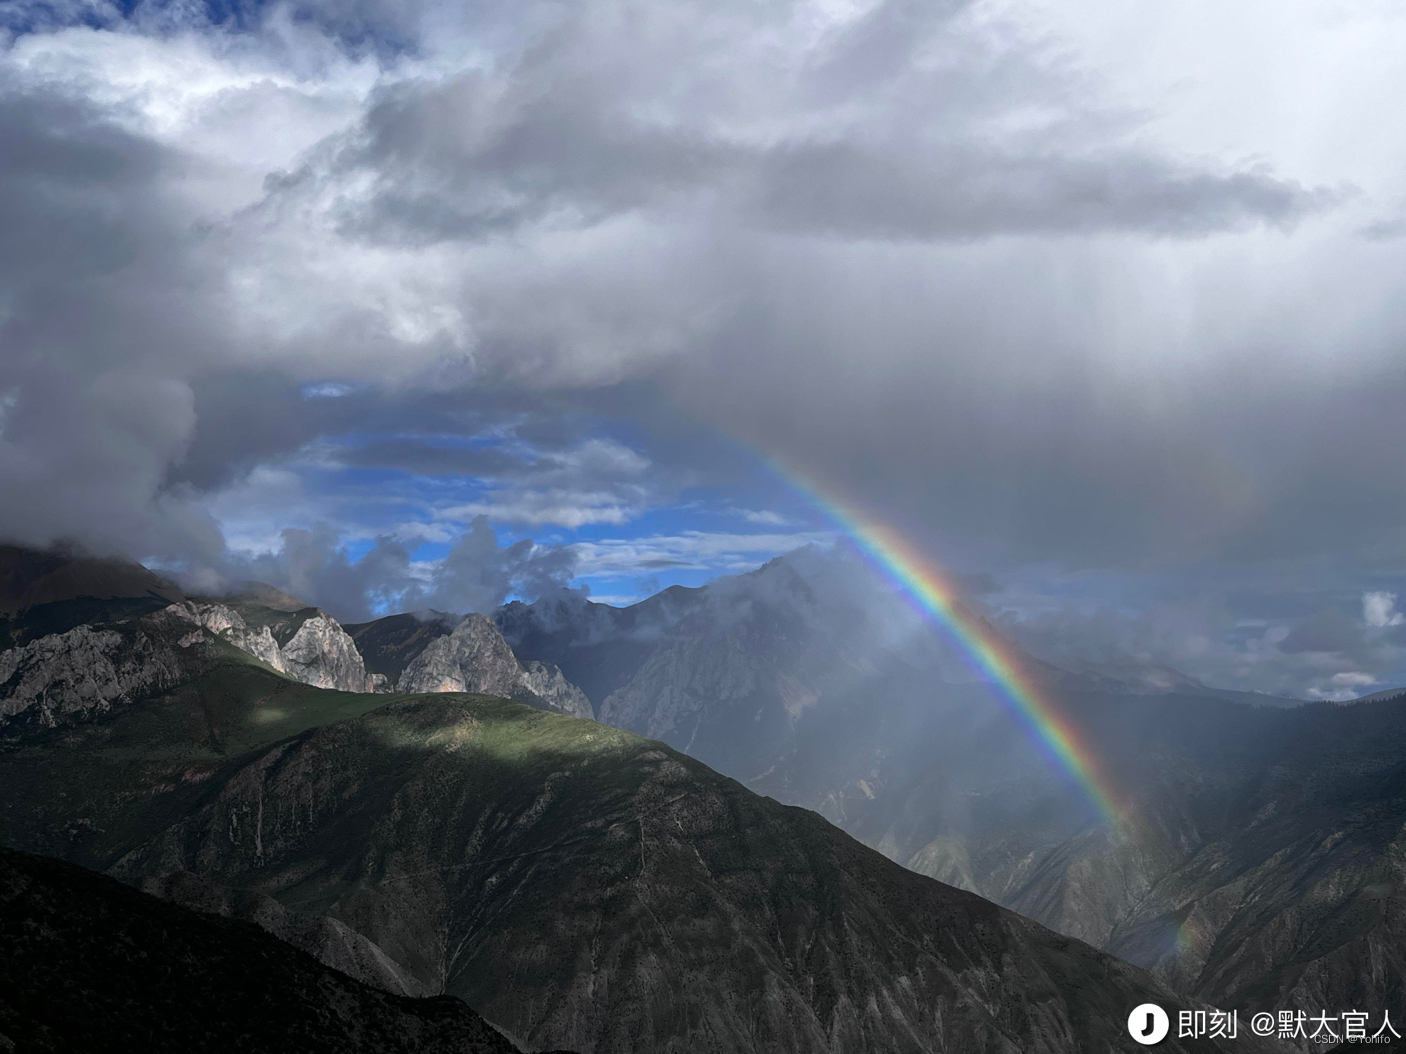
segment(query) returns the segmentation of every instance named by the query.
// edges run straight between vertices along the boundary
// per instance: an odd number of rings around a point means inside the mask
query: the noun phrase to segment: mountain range
[[[1062,671],[1027,656],[1023,664],[1114,773],[1129,821],[1112,828],[1024,725],[996,702],[990,684],[954,679],[941,643],[924,631],[894,639],[848,569],[811,559],[784,559],[741,579],[693,593],[688,610],[658,633],[645,657],[596,704],[601,720],[659,738],[774,798],[814,810],[897,862],[979,894],[1156,972],[1181,990],[1215,1003],[1259,1008],[1359,1006],[1378,1012],[1406,1004],[1402,898],[1406,884],[1406,693],[1383,692],[1349,706],[1218,691],[1172,671],[1121,668]],[[569,677],[571,603],[550,599],[511,612],[520,654],[547,636]],[[578,633],[602,667],[602,615],[576,602]],[[622,633],[617,669],[636,644]],[[535,618],[551,635],[521,629]]]
[[[1389,699],[1352,706],[1252,706],[1162,670],[1063,671],[1027,657],[1031,671],[1109,759],[1123,793],[1127,822],[1111,826],[932,628],[893,608],[854,565],[832,554],[802,553],[700,589],[675,588],[621,610],[566,592],[472,616],[421,611],[350,626],[263,586],[222,598],[188,597],[133,564],[87,579],[50,555],[15,551],[0,652],[0,843],[77,863],[206,913],[250,922],[357,981],[405,998],[455,995],[523,1048],[591,1051],[1126,1050],[1126,1013],[1133,1005],[1398,1009],[1402,994],[1402,833],[1406,810],[1406,705]],[[1161,1049],[1216,1049],[1214,1041],[1168,1041]]]

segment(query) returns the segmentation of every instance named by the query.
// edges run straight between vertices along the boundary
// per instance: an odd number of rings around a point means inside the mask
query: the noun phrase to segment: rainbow
[[[1119,791],[1080,731],[1030,677],[1009,643],[961,605],[958,590],[938,567],[892,530],[843,501],[826,494],[795,471],[770,458],[771,467],[810,502],[826,513],[891,580],[909,595],[948,632],[981,673],[993,683],[1001,700],[1027,725],[1052,756],[1074,777],[1111,827],[1122,829],[1127,816]]]

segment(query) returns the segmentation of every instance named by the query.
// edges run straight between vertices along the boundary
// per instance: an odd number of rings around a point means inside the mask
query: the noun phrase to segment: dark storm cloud
[[[4,350],[0,384],[6,408],[0,420],[0,535],[40,545],[57,536],[70,536],[100,551],[193,552],[220,547],[218,531],[206,515],[161,485],[167,464],[181,455],[195,426],[192,392],[174,361],[198,361],[217,341],[205,328],[220,321],[218,304],[210,294],[211,276],[194,250],[189,218],[166,193],[183,160],[123,130],[82,99],[13,91],[0,94],[0,347]]]
[[[1307,652],[1350,653],[1360,649],[1366,644],[1363,626],[1337,610],[1325,610],[1296,625],[1279,645],[1279,649],[1288,654],[1298,654]]]
[[[758,199],[762,214],[784,229],[860,238],[903,240],[975,237],[999,233],[1068,233],[1118,229],[1177,235],[1199,235],[1256,222],[1290,224],[1334,200],[1332,192],[1309,189],[1259,173],[1210,174],[1153,157],[1121,152],[1082,157],[983,149],[966,144],[936,144],[920,154],[909,143],[879,144],[866,148],[847,143],[799,146],[770,160]]]
[[[585,9],[571,16],[504,73],[476,71],[446,81],[409,82],[387,90],[369,111],[358,135],[282,185],[289,194],[336,193],[333,217],[348,236],[415,244],[490,238],[531,226],[580,227],[638,211],[665,221],[684,213],[724,225],[853,239],[915,241],[970,238],[1002,233],[1066,233],[1127,229],[1165,235],[1199,235],[1256,223],[1288,225],[1332,203],[1336,194],[1279,178],[1263,167],[1216,169],[1181,162],[1125,144],[1125,122],[1086,108],[1067,77],[1016,54],[977,58],[985,44],[962,19],[968,3],[928,5],[886,0],[853,27],[791,55],[794,71],[745,67],[697,71],[667,65],[682,42],[667,37],[649,42],[657,49],[631,52],[629,34],[604,38]],[[1036,106],[1048,113],[1030,129],[995,129],[1005,118]],[[647,105],[640,92],[652,89],[687,96],[688,105]],[[739,120],[729,97],[751,89],[758,112]],[[764,119],[780,129],[764,137],[745,130],[749,120]],[[335,188],[370,181],[370,197],[349,197]]]
[[[1096,651],[1099,633],[1149,654],[1195,655],[1198,632],[1233,633],[1245,614],[1305,582],[1314,607],[1283,614],[1274,632],[1370,587],[1405,561],[1406,471],[1396,453],[1406,379],[1391,209],[1341,221],[1351,179],[1312,174],[1228,133],[1176,147],[1149,110],[1004,7],[891,0],[847,11],[807,4],[357,4],[241,9],[219,26],[185,6],[47,8],[13,22],[0,78],[0,535],[38,543],[62,535],[223,575],[240,565],[207,512],[261,469],[308,461],[488,481],[488,497],[451,511],[558,527],[631,522],[693,481],[728,482],[751,457],[701,439],[713,427],[877,513],[950,562],[1013,588],[1029,566],[1163,576],[1139,601],[1173,604],[1145,631],[1108,618],[1064,626]],[[284,539],[268,575],[347,614],[394,595],[460,611],[567,574],[538,548],[511,556],[474,525],[440,574],[411,566],[403,537],[353,561],[336,525]],[[1194,612],[1170,592],[1193,579],[1206,595]],[[1261,642],[1282,663],[1320,653],[1278,649],[1282,637]],[[112,31],[47,34],[65,22]]]

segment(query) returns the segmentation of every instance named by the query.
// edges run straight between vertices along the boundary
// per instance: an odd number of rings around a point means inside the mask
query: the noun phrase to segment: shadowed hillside
[[[522,1045],[597,1052],[736,1051],[1080,1051],[1120,1044],[1127,1010],[1147,998],[1175,1006],[1177,998],[1144,973],[974,897],[896,866],[813,815],[760,797],[663,746],[620,731],[500,700],[454,694],[396,699],[325,691],[290,683],[254,665],[241,665],[81,727],[31,733],[0,764],[0,839],[111,870],[131,882],[180,870],[210,873],[230,885],[263,893],[300,912],[329,915],[368,938],[428,989],[460,996]]]
[[[447,997],[419,1000],[394,996],[342,975],[249,924],[197,913],[157,899],[101,875],[53,859],[0,849],[0,1050],[26,1052],[141,1052],[178,1054],[284,1050],[344,1054],[513,1054],[517,1049],[461,1002]]]

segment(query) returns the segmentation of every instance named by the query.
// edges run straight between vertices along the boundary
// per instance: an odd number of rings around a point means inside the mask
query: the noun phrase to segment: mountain
[[[391,615],[366,623],[348,624],[344,627],[355,643],[369,670],[386,678],[389,684],[395,684],[406,667],[433,641],[450,633],[463,617],[435,610]]]
[[[0,545],[0,649],[21,645],[46,635],[62,633],[81,625],[150,613],[185,598],[179,589],[136,562],[121,558],[97,558],[57,549],[43,551],[9,545]]]
[[[311,607],[302,600],[266,583],[255,581],[247,581],[227,598],[231,602],[241,604],[249,604],[264,608],[291,613]]]
[[[638,774],[577,786],[576,770],[610,768],[534,739],[484,733],[510,725],[501,714],[438,710],[423,739],[455,754],[484,734],[493,766],[508,759],[558,760],[535,790],[464,785],[461,775],[419,772],[413,734],[390,719],[428,704],[366,693],[395,685],[400,694],[486,692],[585,717],[593,707],[565,670],[592,684],[601,719],[663,741],[779,800],[814,810],[908,870],[964,888],[1152,970],[1175,988],[1221,1006],[1390,1009],[1403,993],[1402,829],[1406,829],[1406,696],[1339,706],[1219,692],[1169,670],[1098,666],[1070,672],[1026,657],[1027,672],[1105,762],[1127,820],[1111,826],[1032,734],[924,623],[892,605],[846,562],[802,552],[745,575],[616,610],[567,592],[477,616],[399,615],[343,629],[324,613],[265,591],[217,600],[191,598],[133,614],[122,597],[83,601],[102,618],[0,649],[0,732],[8,746],[0,787],[21,845],[61,854],[229,916],[247,919],[365,980],[402,994],[449,990],[494,1003],[494,1020],[520,1037],[593,1049],[634,1049],[602,1024],[566,1015],[544,1023],[492,985],[481,989],[455,971],[459,962],[537,973],[545,962],[598,962],[568,926],[522,961],[496,945],[467,903],[494,904],[498,886],[531,900],[538,889],[482,865],[483,845],[503,843],[502,858],[572,869],[558,851],[593,823],[584,813],[555,827],[556,782],[622,829],[638,823],[645,861],[655,840],[682,859],[658,894],[674,915],[690,902],[690,858],[704,867],[708,918],[725,899],[709,884],[732,872],[697,844],[691,816],[674,813],[675,829],[652,831],[640,817],[673,787],[644,792]],[[778,1015],[819,1028],[811,974],[757,951],[754,939],[738,962],[787,973]],[[820,926],[805,939],[882,977],[920,968]],[[774,887],[746,885],[726,891],[772,905],[762,916],[727,901],[723,913],[746,933],[789,932]],[[736,1039],[736,994],[756,982],[737,976],[699,995],[698,1021]],[[462,880],[395,878],[417,888],[409,901],[374,891],[411,860],[426,874],[463,871]],[[363,811],[335,819],[338,841],[302,843],[328,798]],[[541,988],[538,1007],[581,1000],[579,964]],[[675,800],[705,800],[734,818],[746,810],[702,781],[686,782]],[[348,722],[382,745],[345,756],[328,735]],[[597,889],[581,903],[542,902],[603,917],[625,910]],[[626,885],[616,862],[588,856],[582,865],[614,891]],[[876,994],[845,972],[824,984],[856,1001]],[[760,845],[766,868],[795,871],[785,834],[775,836],[779,860]],[[650,984],[694,982],[649,958]],[[895,1020],[919,1030],[917,1011],[905,1005]],[[587,721],[581,734],[623,743]],[[252,829],[254,865],[239,853]],[[511,897],[497,918],[518,919]],[[653,922],[664,940],[688,940]]]
[[[384,687],[368,674],[352,640],[331,617],[313,607],[290,613],[247,603],[231,605],[194,599],[164,606],[146,615],[103,619],[0,651],[0,734],[30,725],[54,727],[122,708],[196,678],[231,651],[242,653],[293,679],[315,686],[362,692]]]
[[[464,617],[449,634],[432,639],[405,667],[396,683],[397,691],[404,693],[453,692],[474,692],[519,699],[552,710],[588,718],[592,715],[589,701],[581,690],[568,682],[557,667],[537,660],[519,661],[491,619],[483,615],[471,614]]]
[[[333,917],[290,910],[267,895],[222,884],[207,873],[177,871],[160,878],[150,877],[141,880],[141,890],[195,911],[253,923],[276,938],[315,957],[321,963],[369,985],[399,995],[422,997],[435,994],[411,977],[370,940]]]
[[[384,680],[368,672],[355,643],[336,620],[318,608],[307,606],[289,610],[285,606],[273,607],[235,597],[229,600],[190,600],[165,610],[164,615],[184,619],[296,680],[314,686],[354,692],[389,690]]]
[[[623,685],[639,668],[669,628],[701,604],[706,590],[673,586],[631,607],[617,608],[592,602],[576,591],[562,590],[547,594],[530,604],[512,600],[490,614],[496,627],[525,668],[534,663],[556,668],[566,682],[581,689],[595,711],[610,693]],[[450,635],[465,617],[433,610],[393,615],[346,627],[366,661],[369,670],[386,676],[395,685],[406,669],[436,640]]]
[[[1368,702],[1401,697],[1406,695],[1406,688],[1398,687],[1380,691],[1359,697],[1350,701],[1353,703]]]
[[[776,561],[739,583],[722,583],[710,588],[704,602],[673,626],[629,679],[605,699],[599,709],[601,721],[661,740],[743,780],[759,775],[793,748],[795,731],[826,693],[839,693],[871,682],[875,674],[874,657],[862,634],[863,613],[856,607],[826,606],[811,584],[787,562]]]
[[[1260,693],[1209,687],[1195,678],[1164,664],[1106,663],[1076,663],[1065,669],[1027,656],[1026,665],[1040,670],[1039,680],[1049,689],[1066,694],[1084,693],[1224,698],[1257,706],[1294,707],[1304,705],[1308,700]]]
[[[517,699],[542,708],[587,718],[593,716],[590,701],[554,664],[533,659],[520,661],[490,618],[476,613],[460,617],[437,612],[396,615],[348,627],[351,638],[367,658],[368,666],[403,693],[450,692],[477,692]]]
[[[1144,972],[959,890],[901,868],[810,813],[760,797],[682,754],[625,732],[499,699],[453,693],[402,698],[334,692],[296,684],[254,663],[232,659],[177,690],[66,728],[33,729],[7,746],[0,767],[0,841],[111,872],[129,882],[163,882],[173,872],[196,871],[229,888],[263,896],[304,917],[325,916],[367,939],[426,990],[459,996],[521,1045],[595,1052],[981,1051],[1024,1052],[1124,1049],[1127,1009],[1148,1000],[1173,1009],[1188,1005]],[[1166,1050],[1215,1050],[1216,1043],[1166,1041]],[[1242,1039],[1236,1050],[1271,1049]]]
[[[561,712],[591,716],[589,700],[550,663],[517,660],[491,621],[482,616],[423,620],[407,615],[355,627],[378,668],[369,668],[356,640],[329,614],[262,583],[249,583],[236,595],[220,598],[185,597],[139,565],[7,547],[1,550],[13,614],[0,622],[0,734],[27,724],[54,726],[120,707],[191,680],[204,670],[214,642],[237,649],[289,678],[314,686],[352,692],[388,692],[411,666],[405,691],[488,690]],[[395,679],[383,672],[406,619],[416,627],[434,626],[443,632],[424,635],[404,661],[390,660]]]
[[[1349,708],[1211,689],[1170,670],[1097,666],[1069,672],[1026,656],[1027,675],[1096,749],[1136,824],[1111,829],[1085,794],[990,684],[958,679],[930,635],[884,624],[886,606],[849,578],[789,558],[702,590],[691,611],[663,631],[638,668],[597,707],[602,720],[663,740],[780,801],[811,808],[900,864],[974,892],[1159,973],[1179,988],[1217,1004],[1313,1008],[1327,1004],[1385,1009],[1402,1003],[1403,826],[1406,822],[1406,694],[1393,705],[1360,703]]]
[[[1344,708],[1318,703],[1287,711],[1193,698],[1168,700],[1092,695],[1062,702],[1122,786],[1129,819],[1121,830],[1100,822],[1084,793],[1029,745],[1023,751],[963,723],[953,707],[927,725],[915,721],[899,736],[866,735],[859,720],[832,730],[874,750],[875,766],[844,787],[845,770],[833,766],[829,785],[811,766],[821,747],[805,748],[752,787],[816,807],[860,838],[914,869],[951,881],[1159,973],[1179,989],[1214,1003],[1266,1009],[1339,1005],[1380,1011],[1400,1006],[1406,993],[1406,834],[1406,699]]]
[[[170,689],[197,675],[207,664],[209,649],[197,646],[209,637],[186,619],[163,608],[142,618],[78,626],[61,633],[40,636],[28,643],[0,651],[0,734],[31,726],[55,727],[87,719],[96,714],[124,708],[138,699]]]
[[[706,601],[707,589],[672,586],[638,603],[622,609],[592,602],[575,591],[563,590],[545,595],[529,605],[517,600],[498,608],[492,615],[501,632],[520,658],[549,662],[559,667],[568,680],[581,687],[596,709],[606,697],[626,683],[671,628]]]
[[[168,604],[184,598],[179,589],[135,561],[116,557],[96,557],[60,550],[38,550],[10,545],[0,545],[0,615],[14,615],[38,606],[82,600],[138,599],[152,598]]]
[[[289,1050],[335,1054],[511,1054],[517,1050],[463,1003],[450,997],[418,1000],[394,996],[344,976],[249,924],[197,913],[151,897],[109,878],[54,859],[0,849],[0,1050],[30,1052],[218,1052]]]

